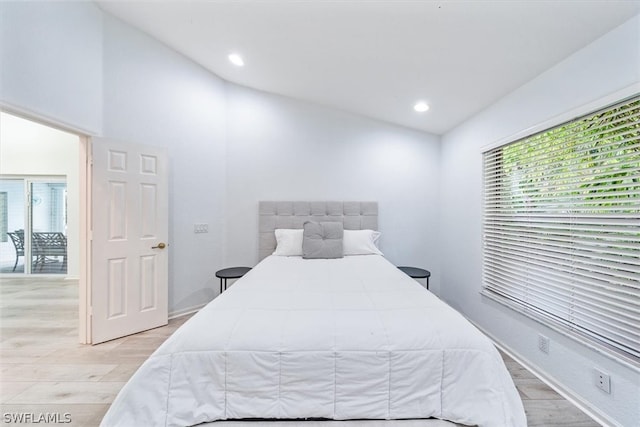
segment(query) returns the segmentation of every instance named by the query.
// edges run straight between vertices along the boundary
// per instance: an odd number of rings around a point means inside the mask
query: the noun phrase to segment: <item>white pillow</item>
[[[365,255],[372,254],[383,255],[377,246],[377,242],[381,234],[380,232],[372,230],[344,230],[343,243],[343,247],[344,255]]]
[[[276,229],[275,232],[276,241],[277,245],[273,255],[280,256],[303,256],[303,251],[302,247],[303,241],[303,229]]]

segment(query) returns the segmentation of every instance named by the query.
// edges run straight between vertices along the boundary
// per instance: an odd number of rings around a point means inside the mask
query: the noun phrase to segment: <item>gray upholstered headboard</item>
[[[371,229],[378,230],[378,202],[336,201],[320,201],[316,202],[300,201],[260,201],[259,206],[259,261],[273,253],[276,247],[274,229],[301,229],[306,220],[342,222],[345,229],[350,230]]]

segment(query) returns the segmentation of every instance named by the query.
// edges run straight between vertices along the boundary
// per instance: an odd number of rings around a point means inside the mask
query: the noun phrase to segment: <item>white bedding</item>
[[[489,340],[460,315],[379,255],[369,255],[330,260],[305,260],[299,257],[268,257],[183,325],[146,361],[120,392],[102,422],[102,426],[187,426],[209,421],[237,418],[271,418],[390,419],[435,417],[463,424],[493,427],[512,427],[527,426],[522,403],[500,356]]]

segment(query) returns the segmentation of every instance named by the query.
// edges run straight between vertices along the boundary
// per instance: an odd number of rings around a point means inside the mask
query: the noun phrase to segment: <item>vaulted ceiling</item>
[[[437,134],[444,133],[640,12],[640,1],[593,0],[465,1],[343,0],[310,0],[164,1],[98,1],[98,7],[147,33],[228,81],[265,91],[308,101]],[[246,65],[237,68],[227,60],[230,53],[241,54]],[[417,113],[412,108],[419,99],[430,104],[429,112]]]

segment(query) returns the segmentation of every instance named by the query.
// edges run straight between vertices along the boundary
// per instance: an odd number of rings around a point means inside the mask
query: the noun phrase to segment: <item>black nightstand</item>
[[[227,288],[227,279],[237,279],[242,277],[252,269],[248,267],[234,267],[222,269],[216,272],[215,276],[220,279],[220,293],[224,292],[223,291],[223,280],[224,282],[224,290],[228,289]]]
[[[426,278],[426,289],[429,289],[429,278],[431,274],[428,270],[423,269],[414,267],[401,266],[397,267],[406,274],[413,278],[419,279]]]

